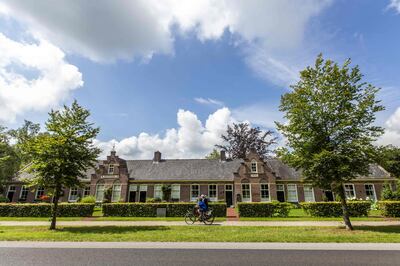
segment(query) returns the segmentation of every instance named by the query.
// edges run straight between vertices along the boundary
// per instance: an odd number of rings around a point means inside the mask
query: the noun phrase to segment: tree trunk
[[[60,186],[56,186],[54,195],[53,200],[52,217],[51,224],[49,229],[51,230],[55,230],[56,228],[57,213],[58,209],[58,202],[59,200],[61,187]]]
[[[346,199],[343,185],[340,185],[337,189],[340,199],[342,207],[343,217],[344,222],[347,230],[353,230],[353,227],[351,223],[348,211]]]

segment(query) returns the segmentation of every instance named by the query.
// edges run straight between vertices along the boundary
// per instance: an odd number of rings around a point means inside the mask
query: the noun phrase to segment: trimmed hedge
[[[383,216],[388,217],[400,217],[400,201],[382,201],[378,202],[379,209],[380,209]]]
[[[103,211],[103,215],[106,216],[134,217],[157,217],[157,208],[166,208],[166,217],[182,217],[186,215],[187,210],[192,210],[197,203],[106,203],[102,205]],[[217,217],[226,217],[226,203],[210,203],[209,207],[213,209],[213,214]]]
[[[0,217],[50,217],[52,205],[47,203],[33,204],[17,204],[0,204]],[[94,209],[95,204],[75,203],[62,203],[58,205],[58,210],[57,212],[59,217],[85,217],[92,216]]]
[[[271,217],[275,216],[282,217],[287,217],[292,206],[290,203],[272,202],[262,202],[258,203],[239,203],[237,204],[238,210],[240,217]]]
[[[304,203],[300,203],[301,208],[308,214],[314,217],[338,217],[342,216],[342,207],[340,202],[306,202],[308,203],[302,202]],[[355,217],[368,216],[368,212],[370,211],[371,207],[371,201],[350,201],[346,203],[350,217]]]

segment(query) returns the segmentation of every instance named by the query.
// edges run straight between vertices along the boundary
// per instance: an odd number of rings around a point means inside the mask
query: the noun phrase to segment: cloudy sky
[[[386,134],[379,140],[380,144],[400,144],[400,0],[305,0],[301,1],[281,0],[162,0],[113,1],[101,0],[8,0],[0,0],[0,124],[13,128],[20,126],[24,119],[42,123],[46,120],[48,110],[70,103],[74,99],[92,111],[92,121],[102,128],[96,142],[107,154],[114,143],[119,154],[126,158],[150,158],[154,150],[160,150],[166,158],[199,158],[210,152],[229,122],[246,121],[266,129],[274,129],[274,121],[282,119],[277,109],[281,94],[289,91],[289,85],[297,81],[299,70],[312,63],[320,51],[327,57],[342,63],[348,57],[360,66],[366,81],[382,88],[379,96],[387,109],[378,115],[377,123],[386,128]]]

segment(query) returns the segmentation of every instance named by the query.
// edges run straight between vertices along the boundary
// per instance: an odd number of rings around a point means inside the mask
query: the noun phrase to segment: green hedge
[[[305,212],[310,215],[314,217],[338,217],[342,216],[342,207],[340,202],[304,202],[299,204]],[[368,212],[370,211],[371,207],[371,201],[351,201],[347,203],[348,210],[350,217],[355,217],[368,216]]]
[[[7,203],[5,204],[0,204],[0,217],[50,217],[52,205],[47,203],[33,204],[14,204]],[[62,203],[58,205],[58,210],[57,212],[59,217],[85,217],[92,216],[95,204],[73,203]]]
[[[378,202],[379,209],[380,209],[383,216],[388,217],[400,217],[400,201],[382,201]]]
[[[196,203],[106,203],[102,205],[103,211],[103,215],[106,216],[134,217],[157,217],[157,208],[166,208],[166,217],[182,217],[186,214],[187,210],[192,210]],[[226,217],[226,203],[210,203],[209,207],[213,209],[213,214],[217,217]]]
[[[238,203],[238,210],[240,217],[271,217],[276,216],[283,217],[287,217],[289,213],[290,209],[292,205],[290,203],[272,202],[262,202],[260,203]]]

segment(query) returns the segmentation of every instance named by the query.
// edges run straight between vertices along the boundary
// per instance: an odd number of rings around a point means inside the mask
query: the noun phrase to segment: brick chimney
[[[226,161],[226,151],[225,150],[221,150],[220,153],[220,160],[222,161]]]
[[[161,162],[161,152],[157,151],[153,153],[155,154],[154,155],[153,162]]]

